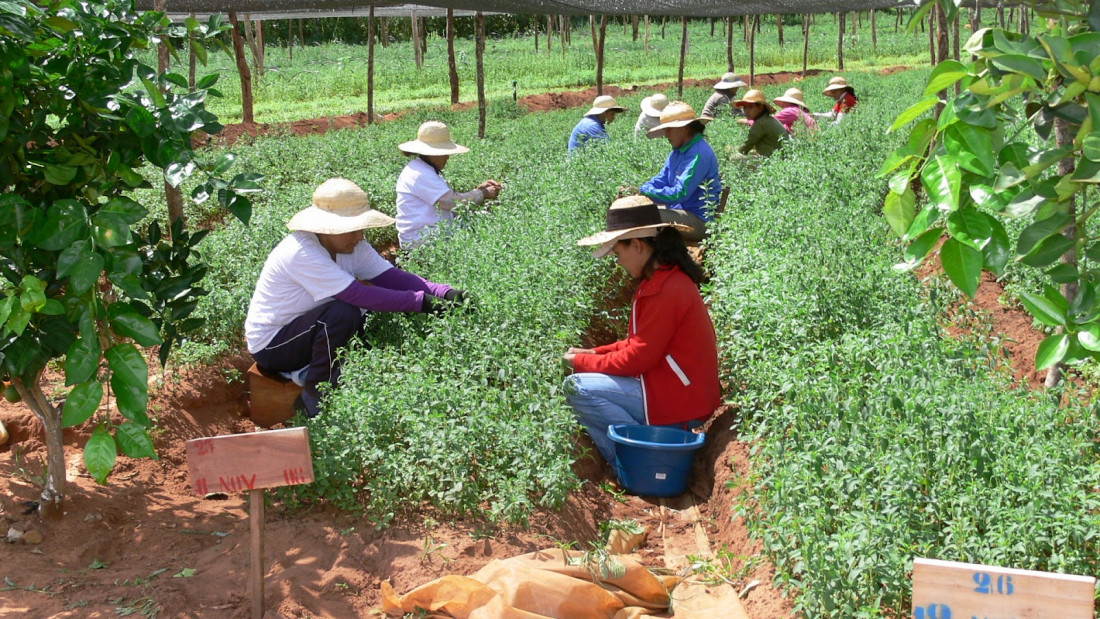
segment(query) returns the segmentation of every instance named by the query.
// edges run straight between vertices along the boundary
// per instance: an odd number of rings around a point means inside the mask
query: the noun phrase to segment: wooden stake
[[[843,48],[845,29],[845,17],[842,12],[838,17],[838,50],[837,54],[838,60],[838,70],[844,70],[843,59]]]
[[[874,8],[871,11],[870,26],[871,24],[872,38],[873,50],[877,55],[877,39],[876,16],[876,12]]]
[[[750,49],[750,76],[749,85],[754,87],[755,73],[755,41],[758,23],[759,23],[759,15],[754,15],[752,19],[752,24],[750,36],[750,41],[749,45]]]
[[[420,40],[420,34],[419,29],[420,25],[418,16],[414,8],[410,17],[411,23],[411,40],[414,50],[414,61],[418,70],[422,68],[423,64],[423,58]]]
[[[776,16],[778,31],[778,43],[780,47],[784,47],[783,22],[783,18],[782,14],[777,14]]]
[[[367,90],[367,108],[368,124],[372,124],[374,120],[374,71],[375,49],[375,25],[374,4],[369,5],[368,20],[368,57]]]
[[[486,129],[486,110],[484,66],[485,37],[486,37],[484,16],[479,10],[475,15],[475,29],[476,73],[479,117],[478,124],[478,139],[485,139]]]
[[[681,42],[680,59],[678,75],[678,99],[683,100],[683,83],[685,62],[687,53],[688,37],[688,17],[682,16],[682,29]]]
[[[809,15],[803,14],[803,35],[804,39],[803,60],[802,77],[805,77],[807,72],[809,39],[810,25]]]
[[[264,612],[264,577],[265,573],[264,564],[264,535],[263,531],[264,513],[264,489],[249,490],[250,504],[249,516],[251,535],[251,558],[250,562],[252,589],[252,619],[262,619]]]
[[[459,78],[457,70],[454,41],[455,20],[453,8],[447,8],[446,34],[447,40],[448,60],[451,95],[451,101],[452,105],[459,103]]]
[[[597,60],[597,95],[603,95],[603,80],[604,58],[604,47],[606,39],[606,35],[607,15],[601,15],[600,20],[598,43],[596,52]]]
[[[193,32],[189,36],[189,68],[188,81],[189,91],[193,92],[195,88],[196,78],[196,55],[194,49],[195,42]],[[193,11],[190,15],[193,20],[196,17]],[[291,50],[290,58],[293,58]]]
[[[294,59],[293,58],[294,39],[293,20],[288,20],[288,30],[287,39],[288,55],[290,60]]]
[[[648,55],[649,51],[650,20],[650,18],[647,14],[645,17],[645,25],[644,46],[645,54]]]
[[[254,123],[253,108],[253,99],[251,83],[251,76],[247,61],[245,57],[244,42],[239,31],[239,23],[236,12],[230,11],[229,16],[232,27],[232,38],[242,93],[242,123]]]
[[[599,46],[595,16],[593,15],[589,15],[589,20],[591,32],[593,50],[596,54]]]
[[[548,54],[552,52],[552,43],[553,29],[552,16],[548,14],[546,20],[546,25],[547,29],[546,34],[547,45],[546,45]]]

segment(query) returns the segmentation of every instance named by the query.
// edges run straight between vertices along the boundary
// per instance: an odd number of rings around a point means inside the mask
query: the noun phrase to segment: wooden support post
[[[452,105],[459,103],[459,78],[457,70],[454,41],[455,20],[453,8],[447,8],[447,14],[446,31],[450,85]]]
[[[484,15],[479,10],[475,15],[475,39],[476,73],[479,117],[478,124],[478,139],[484,139],[486,132],[486,104],[485,93],[484,62],[485,40],[486,36]]]
[[[548,54],[552,52],[552,41],[553,31],[552,16],[548,14],[546,20],[546,43],[547,43],[546,47]]]
[[[936,54],[935,31],[935,9],[929,12],[928,19],[929,48],[930,52],[930,63],[933,68],[936,64]]]
[[[593,51],[594,53],[598,53],[599,44],[596,23],[594,15],[589,15],[589,20],[591,32]]]
[[[759,15],[753,15],[750,37],[750,73],[749,86],[755,86],[755,41],[758,23],[759,23]]]
[[[810,20],[808,14],[803,14],[803,36],[804,40],[803,57],[802,77],[805,78],[807,71],[810,24]]]
[[[413,46],[415,66],[419,71],[423,66],[423,56],[421,47],[419,27],[420,27],[420,21],[414,8],[410,17],[411,37],[411,41]]]
[[[306,46],[306,41],[304,33],[303,19],[297,19],[298,25],[299,42],[303,48]]]
[[[837,53],[838,63],[838,70],[844,70],[843,59],[843,49],[845,29],[845,17],[843,13],[838,14],[838,49]]]
[[[249,514],[251,538],[251,549],[250,568],[252,593],[251,600],[252,615],[253,619],[262,619],[264,612],[264,578],[265,574],[264,559],[264,537],[263,533],[265,489],[249,490],[250,504]]]
[[[639,15],[631,15],[632,37],[632,41],[637,42],[639,35]]]
[[[242,92],[242,123],[254,123],[253,108],[253,100],[251,82],[251,76],[247,61],[245,57],[244,42],[239,31],[239,23],[236,12],[230,11],[229,16],[232,27],[232,37],[236,61]]]
[[[730,15],[727,19],[727,68],[727,72],[735,72],[735,67],[733,51],[733,35],[734,17]]]
[[[997,6],[997,18],[1000,25],[1001,29],[1005,29],[1006,23],[1005,19],[1004,4],[1004,0],[999,0]]]
[[[647,14],[644,19],[645,19],[644,49],[646,55],[648,55],[649,51],[650,20],[650,18]]]
[[[603,95],[603,82],[604,56],[604,49],[606,38],[607,15],[600,15],[600,21],[598,41],[596,53],[597,63],[597,73],[596,77],[597,85],[597,95]]]
[[[368,46],[367,101],[367,107],[368,125],[374,122],[374,87],[375,27],[374,4],[369,5],[368,20]]]
[[[688,44],[688,20],[687,16],[682,16],[682,27],[680,57],[677,83],[678,87],[678,99],[683,100],[683,88],[684,70]]]
[[[858,11],[849,12],[850,21],[851,37],[850,46],[854,48],[856,44],[857,36],[858,33],[857,18]]]
[[[293,24],[293,20],[288,20],[287,43],[288,54],[289,60],[293,60],[294,36]]]
[[[197,60],[194,47],[196,44],[193,32],[189,34],[188,48],[189,54],[189,65],[188,82],[189,92],[193,92],[195,88],[196,78],[196,64]],[[190,15],[193,20],[196,17],[193,11]]]
[[[877,37],[876,16],[876,12],[873,8],[871,11],[870,23],[872,36],[873,51],[877,54]]]
[[[780,47],[784,47],[783,21],[783,17],[782,14],[777,14],[776,16],[778,32],[778,43]]]
[[[534,48],[536,53],[540,52],[539,51],[539,37],[540,33],[539,20],[538,16],[535,16],[533,20],[534,25],[532,29],[534,34]]]

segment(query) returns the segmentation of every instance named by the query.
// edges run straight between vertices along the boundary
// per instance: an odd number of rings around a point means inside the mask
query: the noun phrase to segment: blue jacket
[[[713,210],[717,206],[722,189],[717,157],[709,144],[700,133],[684,145],[670,153],[661,171],[652,179],[639,187],[639,191],[656,202],[669,208],[682,209],[708,221],[713,218]]]
[[[569,139],[568,148],[571,151],[591,141],[609,140],[609,137],[603,125],[594,117],[586,116],[575,127]]]

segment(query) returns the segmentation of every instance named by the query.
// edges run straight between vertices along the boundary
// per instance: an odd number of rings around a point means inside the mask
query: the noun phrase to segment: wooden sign
[[[913,560],[913,619],[1093,619],[1095,579],[1090,577],[1006,568],[966,563],[919,558]]]
[[[234,493],[242,491],[309,483],[315,480],[307,428],[302,427],[187,440],[186,446],[188,465],[193,491],[200,497],[212,492]]]

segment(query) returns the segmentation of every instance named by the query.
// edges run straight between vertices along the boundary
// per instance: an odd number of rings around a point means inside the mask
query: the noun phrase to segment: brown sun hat
[[[618,105],[613,97],[606,95],[601,95],[594,100],[592,108],[583,115],[588,116],[598,115],[609,110],[619,112],[624,112],[628,108]]]
[[[649,198],[643,195],[635,195],[617,199],[610,206],[607,213],[605,230],[581,239],[576,243],[581,246],[600,245],[593,254],[593,258],[601,258],[609,253],[617,241],[635,238],[655,237],[661,228],[670,226],[682,231],[690,231],[689,227],[679,224],[662,222],[660,212],[656,204]]]
[[[770,104],[761,90],[753,89],[747,91],[744,95],[742,99],[735,101],[734,105],[739,108],[751,103],[759,103],[764,105],[769,110],[770,114],[775,112],[775,108],[771,103]]]
[[[662,93],[657,93],[643,99],[640,104],[641,110],[648,116],[655,117],[659,117],[664,109],[668,106],[670,102],[667,96]]]
[[[745,88],[749,85],[743,81],[733,72],[728,72],[723,75],[720,81],[714,84],[713,88],[721,90],[727,90],[741,88]]]
[[[460,154],[470,152],[467,147],[457,144],[452,139],[451,132],[447,125],[439,121],[427,121],[420,125],[417,134],[417,139],[400,144],[398,148],[407,155],[414,154],[431,156]]]
[[[835,90],[844,90],[850,87],[843,76],[835,76],[829,80],[829,82],[822,94],[826,94]]]
[[[707,117],[697,117],[694,109],[688,103],[681,101],[674,101],[667,106],[661,111],[660,118],[661,123],[647,132],[647,137],[652,138],[663,137],[669,128],[685,126],[695,121],[705,124],[713,120],[713,118]]]
[[[788,88],[782,96],[776,97],[773,101],[780,102],[789,103],[800,107],[809,112],[809,106],[805,103],[803,92],[797,88]]]
[[[311,205],[295,214],[287,224],[289,229],[313,232],[320,234],[342,234],[370,228],[383,227],[392,225],[396,222],[392,217],[371,208],[369,198],[364,190],[350,180],[339,178],[333,178],[324,182],[314,191]]]

